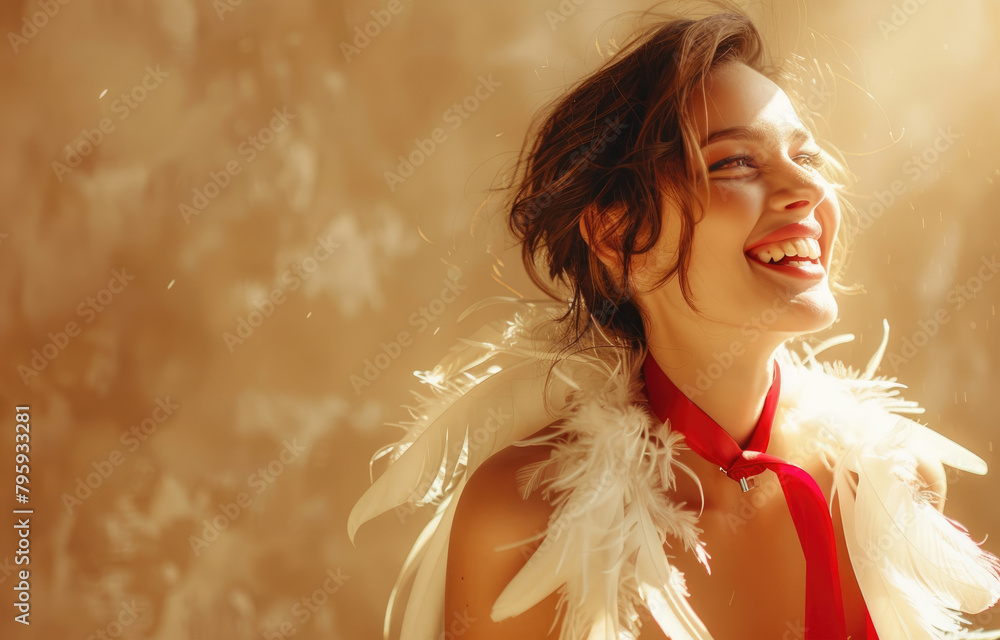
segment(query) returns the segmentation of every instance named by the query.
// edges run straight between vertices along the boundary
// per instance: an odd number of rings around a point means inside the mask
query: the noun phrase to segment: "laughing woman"
[[[784,90],[786,76],[767,65],[760,35],[746,15],[726,11],[700,20],[672,19],[640,32],[609,61],[552,105],[522,153],[509,218],[532,278],[562,304],[509,302],[509,319],[486,326],[422,379],[433,391],[414,412],[406,438],[386,449],[392,464],[353,508],[350,535],[366,520],[403,504],[434,504],[437,512],[414,547],[396,589],[410,589],[399,633],[404,640],[456,637],[473,640],[558,638],[562,640],[791,638],[911,640],[964,632],[961,611],[979,613],[1000,599],[998,562],[944,515],[944,464],[982,475],[984,461],[905,415],[923,411],[898,395],[901,383],[876,375],[888,334],[863,372],[816,357],[838,339],[796,352],[788,343],[833,324],[850,223],[841,194],[846,171],[817,141],[804,114]],[[385,633],[395,625],[391,603]]]

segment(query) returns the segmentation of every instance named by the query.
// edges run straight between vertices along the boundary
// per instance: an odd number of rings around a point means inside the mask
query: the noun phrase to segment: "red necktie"
[[[662,422],[670,418],[670,427],[684,435],[687,446],[710,462],[717,464],[731,478],[739,482],[745,492],[753,487],[746,480],[767,470],[775,472],[779,480],[806,559],[805,640],[843,640],[847,637],[840,584],[833,527],[826,500],[814,479],[804,470],[786,461],[766,453],[780,391],[780,376],[778,361],[774,360],[772,384],[766,396],[763,409],[746,450],[742,450],[736,441],[710,417],[682,393],[662,371],[650,354],[644,362],[644,373],[651,409]]]

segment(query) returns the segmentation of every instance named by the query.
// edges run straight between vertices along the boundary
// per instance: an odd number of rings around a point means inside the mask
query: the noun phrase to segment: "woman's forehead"
[[[779,86],[757,71],[741,63],[729,63],[716,68],[711,72],[700,90],[696,90],[692,96],[692,111],[699,134],[699,138],[703,145],[716,138],[719,132],[725,130],[731,131],[746,128],[760,134],[779,135],[784,132],[801,132],[804,128],[787,96]]]

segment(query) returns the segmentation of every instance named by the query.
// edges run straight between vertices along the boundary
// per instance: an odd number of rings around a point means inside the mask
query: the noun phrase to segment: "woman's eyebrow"
[[[717,130],[706,137],[701,143],[702,148],[719,139],[726,138],[744,139],[759,142],[765,141],[769,138],[776,138],[780,137],[778,129],[774,127],[748,126],[734,126]],[[811,140],[812,136],[809,131],[799,126],[795,126],[788,131],[788,136],[792,142],[797,142]]]

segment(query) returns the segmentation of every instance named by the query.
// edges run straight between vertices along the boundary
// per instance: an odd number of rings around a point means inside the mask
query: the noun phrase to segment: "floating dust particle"
[[[434,243],[427,238],[427,236],[426,236],[418,225],[417,227],[418,235],[428,243],[433,245]]]
[[[168,290],[172,288],[176,281],[175,279],[172,279],[168,285],[167,284],[167,288]]]
[[[524,299],[524,296],[519,292],[514,289],[498,278],[494,274],[490,274],[493,279],[500,284],[512,292],[516,295],[521,299]]]
[[[311,311],[306,315],[306,319],[309,319],[311,317],[312,313]]]

